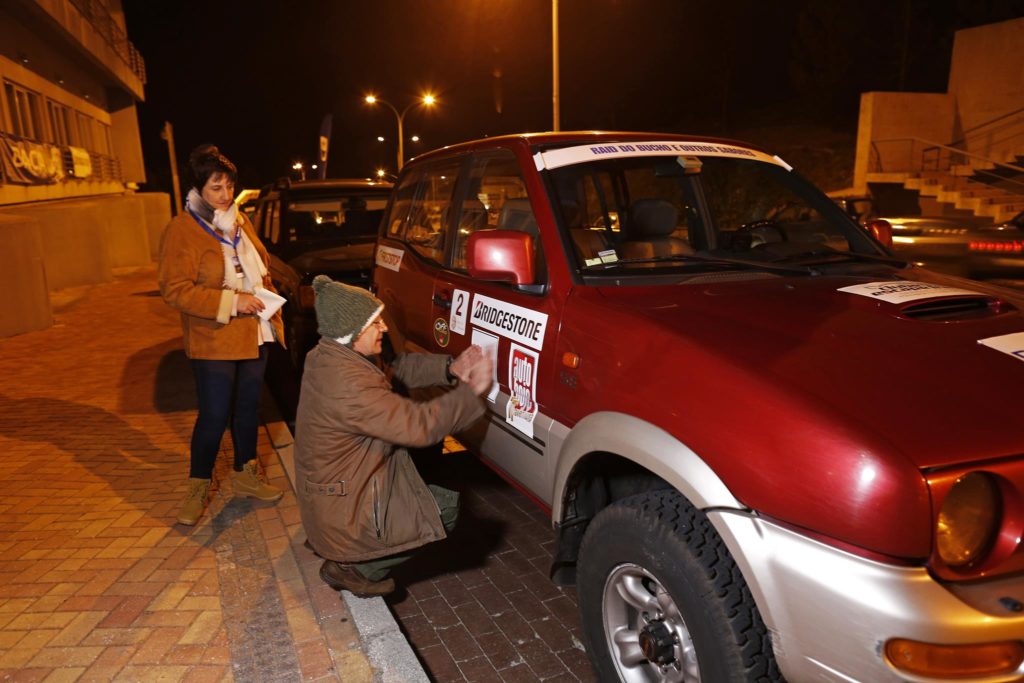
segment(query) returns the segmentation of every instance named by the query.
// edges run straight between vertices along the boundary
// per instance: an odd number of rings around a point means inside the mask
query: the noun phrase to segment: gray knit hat
[[[320,335],[334,339],[343,344],[349,344],[364,331],[383,309],[383,303],[367,290],[334,281],[325,275],[319,275],[314,278],[312,285],[315,293],[315,308],[318,324],[318,331]]]

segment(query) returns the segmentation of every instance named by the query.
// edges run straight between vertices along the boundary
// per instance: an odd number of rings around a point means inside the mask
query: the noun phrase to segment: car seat
[[[672,235],[678,228],[678,209],[669,201],[661,199],[640,199],[633,202],[629,207],[627,223],[624,227],[625,239],[620,245],[620,254],[623,259],[637,259],[693,254],[694,250],[687,240]]]

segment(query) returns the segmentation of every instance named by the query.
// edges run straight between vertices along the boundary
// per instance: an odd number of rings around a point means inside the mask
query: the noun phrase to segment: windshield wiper
[[[902,268],[908,266],[908,261],[888,256],[837,251],[830,249],[820,249],[799,253],[778,260],[777,262],[794,262],[802,266],[817,265],[822,265],[852,260],[884,263]]]
[[[809,265],[784,265],[772,262],[751,261],[738,259],[677,254],[655,257],[619,259],[615,261],[587,266],[587,270],[598,269],[605,270],[625,265],[667,262],[676,262],[737,267],[750,269],[801,274],[817,275],[820,273]]]

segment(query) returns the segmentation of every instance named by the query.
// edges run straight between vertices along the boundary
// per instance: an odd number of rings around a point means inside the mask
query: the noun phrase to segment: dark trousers
[[[450,533],[456,525],[459,513],[459,493],[433,484],[427,484],[438,506],[442,523],[446,533]],[[391,569],[411,558],[415,550],[405,553],[389,556],[351,565],[369,581],[382,581],[387,577]]]
[[[269,344],[259,346],[259,358],[246,360],[205,360],[193,359],[191,363],[196,382],[198,401],[198,414],[191,440],[190,478],[211,479],[223,434],[230,421],[234,453],[234,471],[241,471],[245,463],[256,457],[256,446],[259,423],[259,406]]]

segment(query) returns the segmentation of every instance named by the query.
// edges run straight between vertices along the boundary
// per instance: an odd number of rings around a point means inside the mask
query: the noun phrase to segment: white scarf
[[[252,293],[256,287],[262,287],[263,279],[268,271],[249,237],[241,228],[243,220],[236,207],[233,202],[228,210],[213,209],[212,227],[221,233],[229,244],[221,243],[224,262],[224,286],[235,291]],[[195,188],[191,188],[187,198],[187,207],[202,219],[204,214],[209,215],[210,207]],[[244,275],[242,278],[237,277],[233,259],[236,253]],[[232,246],[236,234],[240,236],[236,247]],[[208,225],[212,222],[206,221]]]

